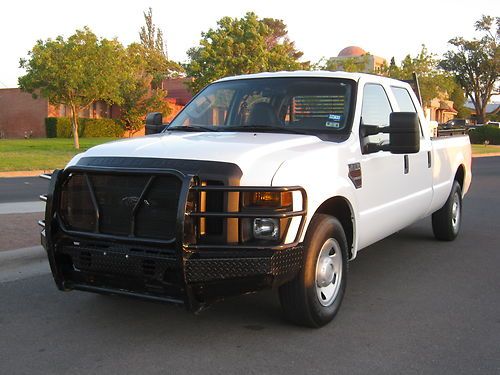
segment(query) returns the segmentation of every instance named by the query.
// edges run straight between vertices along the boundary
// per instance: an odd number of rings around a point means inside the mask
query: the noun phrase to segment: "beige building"
[[[337,66],[341,70],[349,70],[349,65],[355,65],[357,69],[359,66],[364,64],[363,72],[370,73],[374,73],[380,70],[388,62],[384,58],[370,54],[360,47],[356,46],[348,46],[340,51],[337,57],[331,57],[328,61],[329,66]]]
[[[453,108],[453,101],[435,98],[430,101],[429,106],[424,106],[424,112],[428,120],[432,121],[436,121],[439,123],[444,123],[452,119],[456,116],[458,112]]]

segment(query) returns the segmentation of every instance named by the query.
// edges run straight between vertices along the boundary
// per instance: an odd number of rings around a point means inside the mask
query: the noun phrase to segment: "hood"
[[[297,155],[303,146],[322,142],[318,137],[308,135],[242,132],[188,132],[172,131],[153,136],[134,138],[107,143],[92,148],[76,157],[69,164],[74,165],[82,157],[139,157],[173,159],[182,159],[227,162],[237,164],[243,173],[241,185],[270,185],[272,178],[279,167],[284,161]]]

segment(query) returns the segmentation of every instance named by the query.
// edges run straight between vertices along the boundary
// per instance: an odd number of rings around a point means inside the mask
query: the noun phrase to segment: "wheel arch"
[[[453,179],[459,183],[462,190],[463,192],[465,180],[465,166],[462,164],[460,164],[458,168],[454,177],[455,178]]]
[[[315,212],[315,214],[325,214],[336,217],[340,222],[345,232],[348,244],[349,259],[352,259],[355,255],[354,247],[356,235],[355,216],[352,205],[348,199],[342,196],[336,196],[328,199],[319,206]]]

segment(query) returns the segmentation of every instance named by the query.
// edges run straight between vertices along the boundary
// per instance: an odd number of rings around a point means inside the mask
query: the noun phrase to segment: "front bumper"
[[[179,205],[179,219],[177,240],[166,243],[141,241],[132,239],[73,232],[63,225],[57,213],[59,187],[68,171],[55,171],[52,176],[48,195],[46,197],[46,214],[42,236],[42,244],[47,251],[52,273],[59,290],[81,290],[107,294],[117,294],[166,302],[183,304],[191,310],[196,310],[216,300],[226,297],[278,286],[293,278],[301,268],[303,261],[303,245],[297,241],[303,228],[304,217],[306,213],[305,200],[300,214],[303,218],[294,243],[285,245],[252,247],[247,245],[194,245],[185,241],[183,237],[187,195],[192,186],[192,175],[183,180],[183,190]],[[227,217],[245,217],[240,213],[230,213],[226,212],[221,215]],[[227,190],[233,192],[238,188],[232,187]],[[204,189],[196,185],[196,189]]]

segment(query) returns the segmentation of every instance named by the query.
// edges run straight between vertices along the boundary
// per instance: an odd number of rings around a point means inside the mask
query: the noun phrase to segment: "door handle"
[[[404,155],[404,174],[408,174],[409,172],[409,159],[408,155]]]

